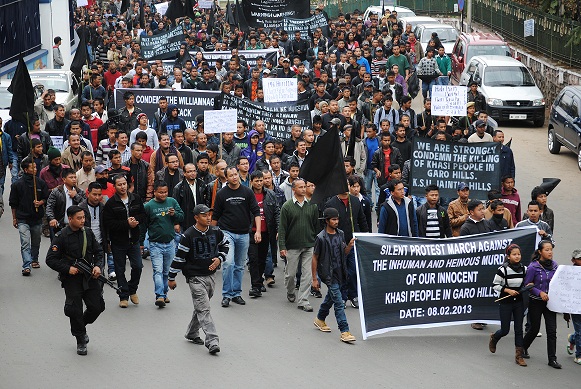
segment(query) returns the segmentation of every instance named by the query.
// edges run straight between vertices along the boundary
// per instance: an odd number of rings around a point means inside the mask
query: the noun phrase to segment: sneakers
[[[137,294],[132,294],[131,296],[130,294],[130,299],[132,303],[136,305],[139,304],[139,298]]]
[[[264,293],[265,292],[267,291],[266,287],[263,285],[261,285],[260,290],[260,291]]]
[[[307,303],[308,304],[306,304],[302,306],[298,306],[298,309],[302,310],[306,312],[312,312],[313,310],[312,306],[311,305]]]
[[[191,338],[192,337],[184,337],[189,341],[190,341],[195,344],[199,345],[203,345],[204,343],[204,342],[199,336]]]
[[[108,279],[110,281],[116,281],[117,279],[116,274],[117,273],[113,272],[109,274]]]
[[[355,298],[351,299],[351,306],[356,309],[358,309],[359,308],[358,299],[356,296]]]
[[[209,353],[213,355],[220,352],[220,347],[216,344],[209,346]]]
[[[262,295],[262,293],[260,289],[255,287],[254,286],[251,290],[250,288],[249,295],[251,297],[261,297]]]
[[[574,363],[581,365],[581,357],[579,358],[575,357],[574,359]]]
[[[230,303],[230,299],[226,297],[225,297],[222,299],[221,306],[225,308],[228,307],[229,307]]]
[[[320,291],[319,290],[311,289],[311,295],[315,297],[316,298],[322,298],[322,295]]]
[[[287,294],[287,298],[289,302],[293,303],[296,301],[296,297],[295,294]]]
[[[121,300],[119,303],[119,307],[123,308],[127,308],[128,306],[128,300]]]
[[[271,277],[267,277],[265,281],[267,286],[271,286],[275,284],[275,279]]]
[[[240,296],[235,296],[237,297],[232,298],[232,302],[233,302],[239,305],[245,305],[246,303],[244,299]]]
[[[322,320],[320,320],[317,318],[315,318],[314,323],[314,324],[320,331],[325,332],[331,332],[331,328]]]
[[[155,304],[157,307],[161,308],[165,307],[166,304],[163,297],[160,297],[156,299]]]
[[[347,332],[342,332],[341,335],[340,339],[342,342],[349,343],[356,341],[356,339],[350,332],[346,331]]]
[[[574,350],[575,346],[575,345],[572,341],[571,343],[572,334],[568,334],[567,338],[568,340],[568,344],[566,350],[569,355],[573,355]]]

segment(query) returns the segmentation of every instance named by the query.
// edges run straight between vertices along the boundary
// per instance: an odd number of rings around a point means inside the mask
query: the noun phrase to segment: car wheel
[[[554,132],[554,129],[550,128],[548,132],[548,140],[547,138],[548,144],[547,142],[549,152],[553,154],[558,154],[560,151],[561,145],[559,141],[557,139]]]
[[[537,127],[543,127],[545,123],[545,118],[543,117],[542,119],[538,119],[533,121],[534,126]]]
[[[581,171],[581,144],[580,146],[578,156],[578,167]]]

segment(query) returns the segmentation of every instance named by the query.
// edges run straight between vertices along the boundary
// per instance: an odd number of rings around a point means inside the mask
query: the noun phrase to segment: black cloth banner
[[[301,31],[301,37],[304,39],[310,40],[310,37],[316,28],[321,28],[324,35],[328,37],[329,33],[328,23],[323,13],[318,14],[306,19],[298,19],[286,17],[283,20],[283,29],[291,35],[297,31]]]
[[[505,259],[505,249],[509,244],[516,243],[521,247],[522,263],[527,265],[535,248],[538,235],[535,226],[449,239],[434,239],[399,237],[380,234],[356,234],[355,250],[359,288],[360,315],[363,338],[390,331],[411,328],[424,328],[465,324],[473,322],[495,324],[499,323],[498,305],[494,301],[497,295],[492,286],[494,275]]]
[[[238,109],[237,113],[238,119],[244,119],[248,124],[250,129],[258,119],[265,122],[267,133],[273,137],[283,140],[288,138],[292,125],[297,124],[304,129],[310,128],[312,124],[311,119],[310,111],[307,104],[298,104],[290,102],[280,103],[260,103],[254,102],[229,95],[224,95],[222,103],[222,109]]]
[[[147,114],[150,125],[153,123],[155,113],[158,109],[159,98],[163,96],[167,98],[169,105],[173,104],[177,105],[180,111],[179,117],[183,118],[189,128],[196,128],[195,117],[207,110],[213,110],[214,98],[220,93],[216,91],[180,90],[173,91],[170,89],[146,89],[138,88],[124,89],[120,88],[115,90],[115,108],[118,109],[124,107],[123,93],[130,91],[135,94],[135,105],[139,107],[143,112]]]
[[[251,27],[261,27],[278,29],[282,25],[284,17],[288,17],[300,19],[307,19],[310,15],[310,0],[242,0],[242,6],[246,20]]]
[[[157,35],[142,37],[140,44],[142,57],[149,60],[152,59],[165,59],[174,58],[179,51],[181,45],[185,38],[182,26],[178,26],[165,33]]]
[[[440,197],[457,198],[457,184],[464,181],[470,187],[470,198],[483,200],[487,199],[487,192],[492,189],[498,189],[500,182],[500,155],[501,145],[497,143],[459,143],[444,141],[438,141],[428,138],[415,137],[412,141],[413,145],[412,157],[410,162],[411,168],[409,184],[411,193],[420,196],[425,193],[425,187],[431,184],[437,184],[440,189]]]

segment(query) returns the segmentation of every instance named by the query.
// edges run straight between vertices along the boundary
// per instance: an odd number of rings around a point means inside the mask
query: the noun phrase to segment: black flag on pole
[[[312,146],[303,163],[300,170],[300,177],[316,185],[312,200],[313,202],[318,204],[327,198],[348,191],[347,178],[344,166],[339,136],[335,126],[332,126],[330,131],[319,137],[316,143]]]
[[[175,19],[182,17],[185,15],[185,11],[184,6],[181,0],[171,0],[169,5],[167,9],[166,8],[165,16],[166,16],[171,20],[172,24],[176,25],[175,24]]]
[[[194,7],[195,2],[192,0],[185,0],[184,11],[184,15],[188,17],[193,20],[195,19],[195,13],[193,9]]]
[[[230,0],[228,0],[228,2],[226,8],[226,23],[233,26],[237,24],[234,15],[232,7],[230,3]]]
[[[235,15],[236,23],[240,30],[245,32],[249,30],[250,27],[246,19],[243,8],[239,1],[240,0],[236,0],[235,11]]]
[[[8,90],[13,95],[12,98],[9,113],[12,119],[28,126],[30,125],[29,120],[32,121],[34,111],[35,95],[28,69],[22,57],[20,57],[15,73]]]
[[[89,60],[89,56],[87,46],[86,38],[86,34],[83,30],[79,37],[79,42],[73,59],[70,66],[70,69],[80,80],[83,66],[88,66]]]
[[[129,8],[130,4],[130,0],[122,0],[121,10],[120,11],[121,13],[125,13]]]

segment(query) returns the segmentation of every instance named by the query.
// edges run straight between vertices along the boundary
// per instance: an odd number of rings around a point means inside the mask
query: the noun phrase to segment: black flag
[[[228,0],[228,2],[226,8],[226,20],[224,21],[230,25],[235,25],[237,24],[234,15],[231,4],[230,5],[230,0]]]
[[[250,27],[245,17],[244,11],[241,4],[240,4],[239,0],[236,0],[235,12],[236,22],[236,23],[238,27],[241,31],[248,31]]]
[[[169,5],[167,9],[166,8],[165,16],[166,16],[171,20],[172,24],[175,24],[175,19],[185,16],[185,12],[183,4],[181,0],[171,0]]]
[[[81,80],[82,74],[81,76],[83,66],[88,66],[89,60],[89,56],[87,47],[86,36],[86,32],[83,30],[79,36],[79,41],[78,46],[73,59],[70,66],[70,70]]]
[[[208,31],[211,33],[209,34],[213,34],[215,21],[215,13],[217,10],[214,4],[213,4],[210,10],[210,13],[208,21]]]
[[[122,0],[122,3],[120,13],[125,13],[129,8],[130,4],[130,0]]]
[[[140,1],[140,11],[139,20],[141,29],[144,29],[145,31],[145,13],[144,8],[145,4],[144,1]]]
[[[8,90],[13,95],[12,98],[9,113],[13,120],[26,125],[30,128],[30,125],[33,119],[35,98],[34,91],[28,69],[22,57],[20,57],[16,70]]]
[[[540,186],[547,195],[549,195],[556,187],[561,181],[561,179],[555,178],[543,178],[543,182]]]
[[[193,8],[194,8],[194,4],[193,0],[185,0],[184,11],[184,15],[188,17],[193,20],[195,19],[195,14]]]
[[[332,126],[330,131],[319,137],[316,143],[312,146],[303,163],[300,170],[300,177],[316,185],[312,200],[315,203],[319,204],[327,198],[348,191],[347,178],[344,166],[339,136],[335,127],[336,126]]]

